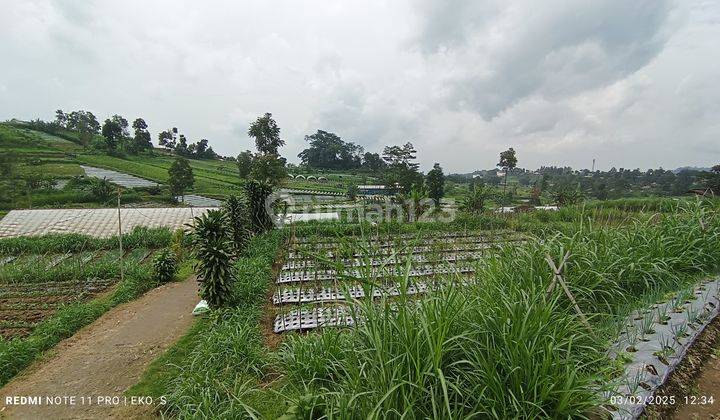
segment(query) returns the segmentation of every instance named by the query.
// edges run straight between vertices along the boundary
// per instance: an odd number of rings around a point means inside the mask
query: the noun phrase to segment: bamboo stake
[[[122,283],[124,280],[124,256],[122,240],[121,212],[120,205],[121,188],[118,185],[117,196],[117,203],[118,225],[118,235],[120,255],[120,279]]]
[[[570,255],[569,250],[564,256],[558,268],[549,255],[545,257],[554,274],[553,280],[545,296],[549,297],[554,288],[555,283],[559,283],[566,295],[572,303],[576,312],[579,316],[582,322],[589,332],[593,332],[589,321],[579,307],[574,297],[567,286],[562,276],[561,271]]]

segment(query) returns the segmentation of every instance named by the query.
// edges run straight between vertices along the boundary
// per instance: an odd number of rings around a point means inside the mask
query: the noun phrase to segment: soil
[[[656,419],[720,419],[720,360],[715,353],[720,349],[720,315],[708,325],[688,351],[683,360],[655,395],[662,396],[674,397],[676,404],[663,406],[657,405],[648,407],[645,414],[647,418]],[[699,404],[703,396],[715,398],[713,404]],[[686,404],[686,396],[689,402],[694,400],[697,404]]]
[[[185,333],[192,323],[191,311],[198,301],[197,284],[193,277],[182,282],[169,284],[156,288],[138,299],[119,306],[107,312],[97,320],[54,348],[50,356],[37,362],[0,390],[0,418],[134,418],[152,415],[153,406],[148,405],[129,405],[133,402],[123,396],[124,391],[136,383],[149,364]],[[45,404],[45,397],[76,397],[75,404],[65,403],[58,405],[6,405],[6,396],[40,396]],[[98,405],[98,397],[118,397],[117,404],[112,399]],[[92,398],[92,404],[81,404],[81,397]]]

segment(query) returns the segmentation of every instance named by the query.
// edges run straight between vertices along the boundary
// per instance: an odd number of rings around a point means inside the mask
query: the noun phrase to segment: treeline
[[[508,173],[515,185],[536,188],[542,191],[572,190],[583,197],[604,200],[632,196],[647,196],[651,195],[672,196],[684,195],[694,188],[716,194],[720,193],[720,166],[716,166],[710,171],[687,169],[672,171],[661,168],[642,171],[638,169],[612,168],[608,171],[574,170],[570,167],[544,166],[535,171],[519,168],[510,169]],[[474,183],[481,182],[487,185],[496,186],[502,183],[502,178],[497,176],[497,170],[477,171],[471,174],[453,174],[448,176],[449,180],[460,183]]]
[[[142,118],[137,118],[130,124],[128,120],[122,116],[117,114],[108,118],[101,124],[96,116],[90,111],[80,110],[68,112],[58,109],[55,114],[55,120],[48,122],[37,119],[22,125],[34,130],[48,133],[77,143],[84,146],[104,151],[110,154],[126,153],[135,155],[144,152],[151,152],[154,148],[146,121]],[[176,126],[158,133],[158,145],[179,156],[195,159],[215,159],[219,156],[214,152],[207,139],[202,139],[194,143],[189,143],[185,135],[179,133]]]

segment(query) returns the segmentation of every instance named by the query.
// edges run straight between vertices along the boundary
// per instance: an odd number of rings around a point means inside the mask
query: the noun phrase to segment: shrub
[[[165,283],[173,280],[177,272],[177,261],[173,252],[166,248],[159,252],[154,259],[153,264],[153,276],[158,282]]]
[[[243,202],[236,196],[229,196],[225,204],[225,208],[229,224],[228,224],[230,233],[235,249],[238,254],[242,252],[246,247],[251,235],[250,224],[247,215],[247,209]]]
[[[192,240],[195,256],[198,260],[195,267],[200,285],[200,294],[202,299],[206,300],[209,306],[214,309],[224,306],[231,299],[233,282],[234,278],[231,261],[232,245],[227,232],[227,218],[223,211],[211,210],[201,216],[195,218],[195,228],[192,235]]]
[[[254,233],[259,234],[273,229],[273,222],[265,203],[272,192],[272,187],[268,184],[256,181],[250,181],[245,184],[246,194],[250,208],[250,217],[251,227]]]

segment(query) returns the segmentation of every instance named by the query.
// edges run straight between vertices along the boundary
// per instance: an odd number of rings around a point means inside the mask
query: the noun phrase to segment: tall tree
[[[138,118],[134,120],[132,126],[134,130],[134,135],[132,143],[131,152],[136,153],[143,150],[152,149],[151,136],[148,130],[148,126],[146,122],[142,118]]]
[[[426,183],[428,192],[428,196],[434,200],[436,208],[440,206],[440,201],[444,194],[445,177],[442,169],[439,163],[435,163],[432,170],[429,171],[426,177]]]
[[[122,138],[122,128],[117,122],[110,119],[106,119],[102,127],[102,136],[104,137],[106,146],[109,152],[117,149],[118,144]]]
[[[175,126],[173,128],[163,131],[158,134],[158,144],[163,147],[169,150],[174,150],[176,146],[177,142],[177,136],[178,130]]]
[[[363,155],[362,164],[362,168],[372,171],[379,171],[385,169],[387,165],[383,159],[382,159],[378,153],[373,153],[367,152]]]
[[[334,133],[319,130],[314,134],[309,136],[305,136],[305,140],[311,144],[297,156],[301,159],[302,164],[312,168],[325,169],[354,169],[360,167],[361,163],[361,155],[363,148],[351,142],[346,142]]]
[[[253,155],[251,151],[247,150],[240,153],[237,157],[237,162],[239,174],[240,178],[247,179],[251,173],[253,161]]]
[[[387,164],[387,170],[383,172],[383,180],[388,189],[395,190],[399,190],[403,193],[409,193],[413,186],[422,186],[423,182],[423,178],[422,174],[418,172],[419,164],[415,161],[417,152],[412,144],[409,142],[402,146],[388,146],[383,149],[383,159]]]
[[[57,109],[59,110],[56,110],[56,120],[55,120],[58,125],[64,128],[66,128],[67,124],[67,116],[61,109]]]
[[[194,177],[192,169],[186,159],[178,156],[173,162],[168,170],[169,178],[168,184],[172,195],[176,197],[182,196],[184,202],[184,197],[185,191],[193,186],[194,182]]]
[[[189,150],[187,141],[186,137],[182,134],[180,134],[176,145],[174,150],[176,154],[181,156],[186,157],[190,155],[190,150]]]
[[[120,127],[122,136],[124,137],[128,137],[129,135],[128,122],[125,118],[117,114],[112,116],[111,120],[117,124]]]
[[[503,192],[504,194],[506,191],[507,185],[507,181],[508,173],[517,166],[517,159],[515,150],[512,147],[507,150],[500,153],[500,158],[499,162],[497,166],[502,168],[505,171]]]
[[[284,145],[285,143],[280,137],[280,129],[270,113],[266,113],[264,116],[258,117],[256,121],[251,124],[248,131],[248,135],[254,138],[258,151],[263,154],[270,155],[278,155],[278,148]]]
[[[279,185],[282,179],[287,178],[287,171],[285,167],[285,158],[270,154],[271,155],[256,154],[253,159],[250,175],[252,179],[271,186],[273,187]]]

